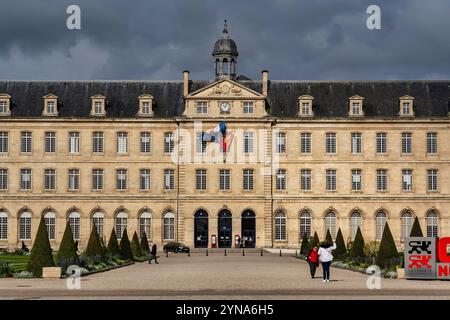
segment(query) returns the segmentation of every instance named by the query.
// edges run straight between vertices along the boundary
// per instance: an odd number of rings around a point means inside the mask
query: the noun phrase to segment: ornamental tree
[[[307,255],[310,248],[309,247],[309,242],[306,233],[303,236],[300,249],[300,254],[305,255]]]
[[[135,230],[131,243],[131,250],[134,257],[141,257],[142,255],[142,249],[140,245],[139,239]]]
[[[87,247],[85,253],[87,257],[98,259],[103,259],[104,255],[104,251],[98,235],[96,226],[94,225],[92,228]]]
[[[365,245],[363,236],[362,235],[360,228],[358,227],[355,237],[355,238],[352,244],[351,253],[351,257],[354,258],[359,258],[364,257],[364,245]]]
[[[146,233],[144,231],[140,242],[143,255],[147,254],[151,251],[150,250]]]
[[[399,255],[391,232],[388,223],[386,222],[383,232],[382,237],[380,244],[378,253],[376,259],[376,263],[378,266],[386,268],[397,263],[399,259]]]
[[[128,236],[126,228],[125,227],[120,243],[120,258],[124,260],[127,260],[134,261],[133,254],[131,250],[131,245]]]
[[[109,239],[108,246],[108,250],[112,257],[116,256],[117,257],[121,256],[120,255],[120,248],[115,230],[114,227],[111,232],[111,235]]]
[[[420,224],[418,217],[415,217],[413,225],[410,233],[410,237],[423,237],[423,235]]]
[[[56,259],[58,265],[64,268],[73,264],[79,264],[79,257],[77,253],[76,246],[73,238],[73,234],[70,225],[69,221],[67,221],[66,226],[60,246],[57,254]]]
[[[347,257],[347,250],[344,239],[342,233],[341,229],[339,227],[338,232],[336,238],[336,249],[334,250],[333,255],[339,260],[345,260]]]
[[[39,225],[35,239],[27,265],[27,270],[32,273],[33,273],[34,277],[42,277],[42,267],[53,267],[55,266],[54,262],[46,225],[42,216]]]

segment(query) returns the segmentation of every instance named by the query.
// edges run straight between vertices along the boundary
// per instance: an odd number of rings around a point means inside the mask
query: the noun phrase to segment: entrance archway
[[[232,240],[232,216],[230,211],[228,210],[223,210],[219,212],[218,219],[218,247],[221,248],[231,248]]]
[[[201,209],[195,212],[194,225],[194,244],[196,248],[207,248],[208,246],[208,228],[209,224],[208,219],[208,215],[206,211]]]
[[[241,245],[244,247],[250,248],[254,248],[255,247],[256,237],[256,220],[255,213],[251,210],[247,209],[242,213],[241,218]]]

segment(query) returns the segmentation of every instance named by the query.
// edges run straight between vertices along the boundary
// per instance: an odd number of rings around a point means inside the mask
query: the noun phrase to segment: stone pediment
[[[262,94],[252,90],[232,80],[225,79],[220,81],[219,81],[200,89],[189,94],[186,98],[192,98],[199,99],[197,98],[208,99],[221,99],[226,98],[237,99],[241,98],[248,99],[248,98],[255,99],[263,99],[264,97]]]

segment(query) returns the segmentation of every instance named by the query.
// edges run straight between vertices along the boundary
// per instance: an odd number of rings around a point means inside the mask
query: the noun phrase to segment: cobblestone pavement
[[[140,263],[110,271],[82,277],[80,290],[67,290],[65,279],[46,280],[42,279],[0,279],[0,299],[132,299],[340,299],[389,299],[396,298],[407,299],[411,298],[450,299],[450,282],[440,281],[420,281],[381,279],[381,290],[368,290],[366,284],[368,275],[332,268],[331,273],[332,282],[323,285],[320,276],[320,267],[315,279],[310,279],[308,265],[304,262],[289,256],[249,254],[245,256],[237,254],[229,254],[225,256],[218,254],[211,254],[207,256],[200,254],[192,254],[190,257],[183,255],[162,256],[159,265]]]

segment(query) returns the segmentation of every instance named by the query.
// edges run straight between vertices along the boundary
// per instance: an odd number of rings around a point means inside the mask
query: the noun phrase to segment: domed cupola
[[[236,79],[236,66],[238,53],[237,48],[235,41],[230,38],[228,33],[227,20],[225,20],[223,32],[221,39],[217,40],[214,46],[213,50],[212,55],[214,59],[215,69],[215,76],[216,80],[227,78],[228,79]]]

